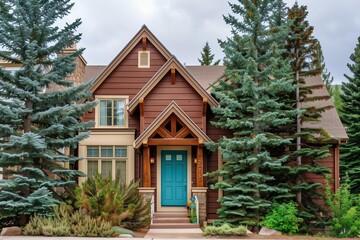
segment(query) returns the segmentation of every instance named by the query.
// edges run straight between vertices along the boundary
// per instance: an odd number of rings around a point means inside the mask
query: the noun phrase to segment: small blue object
[[[195,202],[195,197],[193,196],[189,199],[193,202]]]
[[[190,208],[193,209],[195,208],[195,204],[194,203],[190,205]]]

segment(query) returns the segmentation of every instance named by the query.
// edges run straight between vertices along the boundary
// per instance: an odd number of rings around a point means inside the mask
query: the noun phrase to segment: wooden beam
[[[202,146],[198,146],[197,151],[197,156],[196,173],[196,187],[204,187],[204,178],[203,176],[204,172],[203,148]]]
[[[169,139],[157,139],[151,138],[153,139],[148,139],[148,140],[147,144],[150,145],[154,146],[155,145],[174,146],[197,146],[198,144],[198,139],[185,139],[181,138],[177,139],[173,138]]]
[[[174,137],[176,136],[176,118],[173,114],[171,117],[171,136]]]
[[[143,187],[151,187],[151,175],[150,158],[150,148],[148,147],[144,147],[143,150]]]
[[[175,69],[173,66],[171,69],[171,84],[174,85],[175,85],[176,81],[175,74]]]
[[[147,49],[147,39],[144,35],[144,37],[142,37],[142,45],[143,51],[146,51]]]
[[[191,134],[190,130],[188,129],[190,128],[184,127],[179,131],[178,131],[175,137],[176,138],[184,138],[189,134]]]
[[[162,138],[172,138],[171,133],[168,133],[170,132],[166,129],[162,127],[160,127],[155,133],[159,134]]]
[[[142,99],[139,100],[140,117],[140,135],[144,130],[144,100]]]
[[[335,181],[334,190],[335,191],[339,188],[340,184],[340,157],[339,144],[336,144],[334,150],[334,168],[334,177]]]
[[[208,101],[205,97],[203,100],[202,113],[202,129],[204,132],[205,134],[206,132],[206,123],[207,125],[206,121],[207,121],[206,117],[207,109]]]

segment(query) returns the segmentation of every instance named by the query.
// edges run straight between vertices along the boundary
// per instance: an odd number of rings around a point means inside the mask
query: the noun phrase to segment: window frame
[[[112,179],[115,179],[117,173],[116,172],[116,163],[119,162],[124,162],[125,164],[125,175],[119,177],[122,179],[123,183],[126,183],[127,179],[127,172],[129,155],[128,146],[120,145],[89,145],[87,146],[86,147],[86,158],[87,162],[97,162],[97,172],[102,175],[102,163],[103,161],[107,161],[107,162],[111,161],[111,173]],[[112,147],[112,156],[110,157],[103,157],[102,154],[102,147]],[[98,148],[98,156],[88,156],[88,150],[89,146],[91,148]],[[117,157],[116,154],[116,150],[118,146],[121,150],[121,148],[126,150],[126,156],[121,156]],[[86,170],[86,174],[88,174],[88,165],[87,163]],[[86,177],[89,178],[89,176]],[[108,176],[107,174],[106,177]]]
[[[142,51],[138,51],[138,68],[150,68],[150,51],[146,50],[140,50]],[[143,53],[147,53],[148,57],[147,55],[147,60],[148,64],[146,65],[141,65],[141,54]]]
[[[99,96],[95,96],[95,99],[99,101],[95,109],[95,127],[98,128],[127,128],[128,126],[128,114],[127,107],[129,100],[129,96],[109,96],[101,95]],[[101,100],[108,101],[112,101],[112,125],[101,125],[100,122],[101,118],[101,114],[100,101],[103,101]],[[114,101],[124,101],[124,124],[122,125],[114,125]]]

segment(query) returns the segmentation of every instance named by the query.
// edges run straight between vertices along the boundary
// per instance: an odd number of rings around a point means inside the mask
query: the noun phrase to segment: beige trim
[[[134,141],[135,136],[134,131],[123,132],[115,132],[117,131],[111,132],[106,131],[104,132],[92,132],[88,138],[84,140],[79,143],[79,157],[83,157],[83,160],[79,161],[79,170],[87,174],[87,146],[127,146],[126,173],[126,184],[130,183],[130,181],[134,179],[135,175],[135,154],[134,149],[132,145]],[[86,177],[79,177],[79,186],[88,178]],[[112,169],[113,177],[115,174],[115,169]],[[100,168],[100,160],[98,163]]]
[[[145,141],[150,137],[152,133],[157,130],[164,121],[173,113],[199,138],[199,142],[212,142],[212,140],[195,124],[192,120],[176,103],[177,102],[172,101],[163,111],[146,129],[134,142],[134,146],[136,149],[140,147],[143,143]]]
[[[95,95],[95,99],[100,101],[101,100],[123,100],[125,101],[124,106],[124,126],[101,126],[100,123],[100,103],[96,105],[95,110],[95,128],[128,128],[128,115],[127,106],[129,102],[129,96],[119,95]]]
[[[206,193],[208,191],[208,187],[192,187],[192,188],[191,192],[194,193]]]
[[[138,68],[150,68],[150,51],[138,51]],[[147,55],[147,65],[141,65],[141,54],[143,54],[146,53]]]
[[[207,99],[210,106],[218,106],[218,102],[200,85],[182,64],[173,56],[160,68],[157,72],[132,99],[129,104],[129,112],[132,113],[135,109],[139,103],[140,99],[144,99],[151,91],[163,78],[167,74],[170,69],[175,68],[178,73],[182,75],[187,82],[192,86],[203,99]]]
[[[139,187],[138,190],[140,193],[154,193],[156,189],[157,188],[149,187]]]
[[[94,84],[91,88],[91,92],[95,92],[95,91],[101,84],[111,73],[123,60],[131,51],[137,45],[140,40],[142,40],[142,37],[146,37],[155,47],[165,58],[166,60],[170,59],[171,55],[171,54],[154,35],[144,24],[141,29],[138,32],[130,41],[125,47],[111,62],[100,74],[95,81]]]
[[[157,211],[184,211],[185,207],[162,207],[161,204],[161,151],[164,150],[186,150],[187,152],[187,199],[189,199],[191,195],[191,184],[192,186],[191,175],[192,171],[191,166],[192,160],[191,158],[192,154],[191,150],[191,146],[158,146],[157,149],[157,192],[156,190],[157,201],[156,203]]]

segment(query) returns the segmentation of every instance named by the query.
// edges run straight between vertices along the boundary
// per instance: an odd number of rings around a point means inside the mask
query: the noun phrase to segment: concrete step
[[[190,222],[188,217],[174,218],[169,218],[161,217],[159,218],[154,218],[153,221],[155,223],[188,223]]]
[[[150,229],[181,229],[194,228],[198,228],[200,227],[199,224],[185,223],[154,223],[150,225]]]
[[[185,211],[183,212],[155,212],[154,214],[154,218],[187,218],[188,216],[187,217],[187,212]]]

